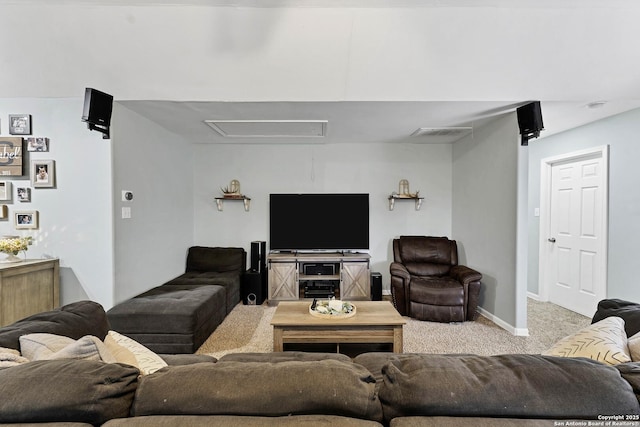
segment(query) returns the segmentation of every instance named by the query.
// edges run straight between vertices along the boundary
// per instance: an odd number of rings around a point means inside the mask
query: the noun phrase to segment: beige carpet
[[[590,319],[549,303],[541,303],[529,298],[528,303],[529,337],[517,337],[498,326],[483,316],[479,316],[477,321],[457,324],[447,324],[419,321],[406,317],[407,323],[404,329],[404,353],[414,352],[439,354],[454,353],[465,353],[483,355],[518,353],[539,354],[561,338],[574,333],[590,323]],[[273,348],[273,334],[270,322],[276,308],[266,304],[259,306],[247,306],[239,303],[196,353],[209,354],[219,358],[225,354],[237,352],[271,352]]]

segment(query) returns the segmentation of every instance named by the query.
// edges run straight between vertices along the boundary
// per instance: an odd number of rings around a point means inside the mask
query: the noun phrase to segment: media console
[[[267,256],[268,280],[268,296],[269,304],[275,304],[279,301],[288,301],[306,298],[326,298],[332,296],[345,300],[370,300],[370,255],[365,253],[308,253],[294,252],[292,253],[272,253]]]

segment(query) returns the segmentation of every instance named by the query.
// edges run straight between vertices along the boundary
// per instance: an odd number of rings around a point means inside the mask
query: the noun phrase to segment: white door
[[[547,227],[541,229],[541,250],[546,258],[546,271],[543,277],[547,286],[549,301],[568,309],[590,317],[595,313],[598,302],[606,297],[607,261],[607,160],[606,150],[547,163],[550,167],[549,196]]]

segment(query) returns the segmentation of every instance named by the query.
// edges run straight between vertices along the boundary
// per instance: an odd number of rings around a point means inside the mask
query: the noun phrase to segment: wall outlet
[[[131,208],[129,207],[122,207],[122,219],[130,219],[131,217]]]

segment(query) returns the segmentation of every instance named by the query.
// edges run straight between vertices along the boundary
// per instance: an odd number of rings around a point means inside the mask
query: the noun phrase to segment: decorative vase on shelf
[[[0,263],[14,263],[23,261],[23,259],[17,256],[20,251],[26,252],[27,248],[32,242],[32,238],[30,237],[6,236],[0,240],[0,252],[7,254],[7,257],[3,259],[0,259]]]
[[[8,253],[5,259],[0,260],[0,263],[14,263],[21,262],[24,260],[16,255],[18,254],[10,253]]]

